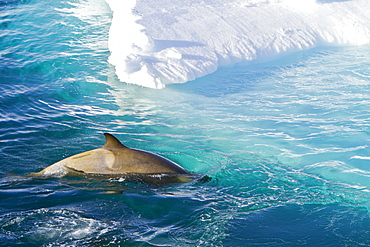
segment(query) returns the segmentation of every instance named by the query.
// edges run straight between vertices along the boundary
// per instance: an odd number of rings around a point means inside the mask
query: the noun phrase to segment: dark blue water
[[[122,83],[114,76],[114,69],[107,62],[109,52],[107,44],[111,13],[103,1],[56,1],[26,0],[0,2],[0,246],[228,246],[370,246],[369,190],[370,186],[369,150],[370,96],[369,46],[333,48],[322,48],[293,54],[270,63],[250,64],[222,69],[213,74],[186,84],[169,86],[163,90],[152,90]],[[205,183],[196,182],[156,187],[146,184],[116,179],[90,178],[66,178],[32,179],[24,177],[70,155],[102,146],[104,142],[103,132],[113,133],[127,146],[155,152],[173,160],[192,172],[208,175],[213,179]]]

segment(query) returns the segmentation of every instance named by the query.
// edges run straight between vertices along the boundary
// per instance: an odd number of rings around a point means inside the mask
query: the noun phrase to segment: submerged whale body
[[[129,148],[125,146],[116,138],[112,135],[105,132],[106,142],[103,147],[77,154],[62,160],[53,164],[39,172],[31,174],[29,176],[54,176],[61,177],[67,175],[84,175],[101,176],[114,177],[125,176],[129,177],[138,176],[145,176],[153,178],[171,178],[173,181],[175,177],[176,182],[185,182],[190,180],[186,175],[190,175],[190,173],[175,163],[163,157],[146,151]]]

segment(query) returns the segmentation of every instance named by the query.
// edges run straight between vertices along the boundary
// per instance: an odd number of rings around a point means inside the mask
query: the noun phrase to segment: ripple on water
[[[37,210],[10,213],[0,217],[0,234],[2,239],[10,245],[14,245],[20,242],[35,243],[38,245],[46,244],[52,246],[56,243],[61,244],[70,244],[81,239],[94,239],[112,230],[112,226],[105,222],[93,219],[72,211],[63,209],[39,209]]]

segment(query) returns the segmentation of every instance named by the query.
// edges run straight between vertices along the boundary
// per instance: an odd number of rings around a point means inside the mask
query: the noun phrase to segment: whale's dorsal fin
[[[106,142],[104,146],[101,148],[110,149],[126,149],[127,147],[122,144],[117,138],[112,135],[108,133],[104,133],[104,134],[106,138]]]

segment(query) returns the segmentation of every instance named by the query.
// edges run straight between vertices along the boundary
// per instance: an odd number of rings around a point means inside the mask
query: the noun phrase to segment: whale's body
[[[129,148],[125,146],[116,138],[112,134],[104,133],[106,140],[106,144],[102,147],[71,156],[53,164],[37,173],[33,173],[32,176],[54,176],[77,175],[98,175],[112,177],[116,177],[122,175],[185,175],[190,173],[175,163],[163,157],[146,151]]]

